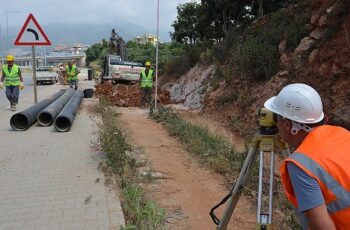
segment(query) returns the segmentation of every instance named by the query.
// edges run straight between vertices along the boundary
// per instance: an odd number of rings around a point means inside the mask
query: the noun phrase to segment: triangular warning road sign
[[[42,46],[47,45],[51,45],[50,41],[37,21],[34,17],[33,14],[29,14],[29,15],[25,22],[16,39],[14,43],[14,45],[19,45],[38,46],[36,45]]]

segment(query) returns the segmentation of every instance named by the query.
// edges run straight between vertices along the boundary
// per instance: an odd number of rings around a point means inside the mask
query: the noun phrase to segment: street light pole
[[[155,75],[156,79],[155,96],[155,108],[157,108],[157,104],[158,90],[158,64],[159,48],[159,0],[157,0],[157,33],[156,40],[157,38],[156,47],[156,77]]]
[[[6,37],[7,51],[9,54],[9,44],[8,39],[9,35],[8,28],[8,12],[6,9],[6,22],[7,32]]]
[[[9,42],[9,36],[8,21],[8,13],[16,13],[20,11],[8,11],[7,9],[5,13],[6,17],[6,28],[7,32],[6,36],[7,50],[8,54],[10,53]]]

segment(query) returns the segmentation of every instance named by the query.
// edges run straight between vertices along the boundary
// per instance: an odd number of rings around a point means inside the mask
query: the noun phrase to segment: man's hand
[[[312,230],[334,230],[336,229],[333,222],[329,215],[327,211],[327,208],[325,204],[323,204],[319,206],[306,211],[305,213],[307,218],[309,222],[309,229]]]
[[[4,83],[0,82],[0,89],[3,89],[3,84]]]
[[[23,82],[21,82],[20,85],[19,89],[20,87],[20,91],[21,90],[25,89],[24,88]]]

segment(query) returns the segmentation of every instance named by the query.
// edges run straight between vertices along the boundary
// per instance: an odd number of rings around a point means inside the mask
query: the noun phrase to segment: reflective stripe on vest
[[[72,66],[73,67],[69,68],[68,64],[66,67],[67,77],[68,75],[68,80],[78,80],[77,71],[76,65],[72,65]]]
[[[5,74],[5,86],[16,86],[20,85],[19,70],[19,66],[15,64],[14,64],[11,69],[11,72],[9,72],[8,64],[3,66],[3,71]]]
[[[344,189],[330,174],[317,163],[310,158],[305,155],[301,153],[294,153],[289,157],[304,166],[308,170],[322,182],[335,196],[336,200],[328,204],[327,203],[327,208],[330,213],[333,213],[342,210],[346,208],[350,208],[350,190],[349,192]]]
[[[153,85],[153,70],[149,69],[148,75],[146,77],[146,73],[144,69],[141,73],[142,76],[141,81],[141,87],[152,87]]]
[[[302,143],[290,157],[285,160],[281,166],[281,177],[286,193],[288,200],[296,207],[298,207],[297,201],[287,168],[287,163],[290,162],[295,164],[307,174],[316,180],[319,185],[329,213],[337,229],[350,229],[350,142],[350,132],[343,128],[334,126],[324,125],[312,130],[305,138]]]

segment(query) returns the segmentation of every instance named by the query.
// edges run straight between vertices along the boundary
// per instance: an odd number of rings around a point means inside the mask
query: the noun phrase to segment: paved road
[[[33,95],[33,86],[32,79],[31,75],[25,74],[23,76],[24,80],[24,84],[25,86],[24,90],[20,91],[20,98],[28,97],[29,95]],[[2,108],[6,106],[9,108],[9,103],[5,95],[5,86],[0,92],[0,108]],[[38,87],[38,91],[39,91],[45,87],[47,86],[45,85]],[[34,103],[34,97],[32,96],[33,99],[32,99]]]
[[[85,109],[94,99],[84,99],[82,106],[69,133],[57,133],[53,127],[39,127],[36,123],[27,131],[22,132],[10,130],[9,120],[13,113],[9,110],[8,106],[0,106],[0,229],[26,230],[37,229],[75,229],[118,229],[124,222],[119,200],[114,190],[104,185],[104,176],[97,168],[102,156],[94,150],[93,143],[96,143],[97,135],[97,127],[95,118]],[[54,86],[41,86],[38,95],[39,101],[67,86],[54,85]],[[22,97],[18,106],[18,110],[24,109],[33,104],[33,94],[28,88],[22,92]],[[87,87],[88,82],[82,82],[81,87]]]

